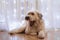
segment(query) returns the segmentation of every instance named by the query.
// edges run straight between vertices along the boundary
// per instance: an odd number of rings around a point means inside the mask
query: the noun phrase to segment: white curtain
[[[59,3],[60,0],[41,0],[41,12],[43,13],[44,17],[43,17],[45,21],[46,28],[51,30],[52,29],[56,30],[59,29],[60,29],[60,20],[59,22],[60,18],[60,1]]]
[[[59,3],[60,0],[0,0],[0,30],[11,30],[15,28],[20,27],[23,22],[24,22],[24,18],[26,14],[26,12],[33,9],[36,10],[36,9],[42,12],[44,21],[45,21],[45,27],[48,29],[53,29],[60,28],[60,20],[59,22],[60,18],[60,7],[59,9],[60,5],[60,1]]]

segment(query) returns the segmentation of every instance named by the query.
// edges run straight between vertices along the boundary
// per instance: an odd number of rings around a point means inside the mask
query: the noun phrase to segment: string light
[[[57,15],[56,18],[59,19],[60,19],[60,15]]]
[[[16,4],[16,0],[12,1],[15,3],[13,4]]]
[[[16,17],[16,11],[17,11],[15,7],[14,10],[14,15],[12,16]]]
[[[43,0],[40,1],[43,2]]]
[[[46,8],[47,11],[49,8]]]
[[[15,14],[17,10],[15,9],[17,8],[14,8],[14,12]]]

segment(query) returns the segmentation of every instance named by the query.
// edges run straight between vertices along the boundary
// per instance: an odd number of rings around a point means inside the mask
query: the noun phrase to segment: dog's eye
[[[31,13],[31,15],[34,15],[34,13]]]
[[[34,13],[28,13],[28,15],[34,15]]]

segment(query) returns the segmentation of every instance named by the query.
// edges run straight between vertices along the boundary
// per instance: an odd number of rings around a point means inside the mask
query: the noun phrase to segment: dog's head
[[[42,19],[42,14],[36,11],[32,11],[28,12],[28,14],[25,18],[25,20],[30,22],[30,26],[31,26],[37,21]]]

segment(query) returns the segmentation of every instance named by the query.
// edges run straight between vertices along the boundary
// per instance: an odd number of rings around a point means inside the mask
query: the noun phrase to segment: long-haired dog
[[[25,22],[26,26],[24,27],[22,27],[14,30],[9,33],[19,33],[20,31],[20,33],[24,31],[26,35],[27,34],[34,35],[38,35],[39,38],[44,38],[45,36],[45,27],[43,19],[42,20],[43,15],[37,11],[30,11],[26,14],[28,15],[25,17],[26,24]],[[24,26],[24,25],[23,24],[23,26]]]

